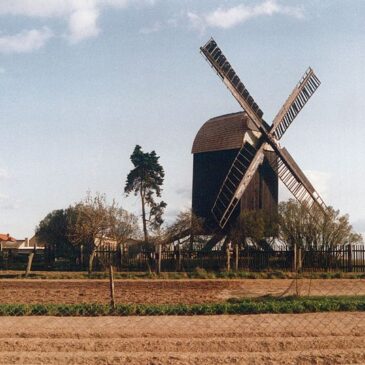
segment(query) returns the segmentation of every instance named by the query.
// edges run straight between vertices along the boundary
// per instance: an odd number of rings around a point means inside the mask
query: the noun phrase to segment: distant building
[[[29,253],[35,249],[40,251],[44,250],[44,244],[38,242],[34,235],[30,240],[28,238],[22,239],[16,239],[8,234],[0,234],[0,251],[4,251],[14,253],[21,253],[25,254]]]

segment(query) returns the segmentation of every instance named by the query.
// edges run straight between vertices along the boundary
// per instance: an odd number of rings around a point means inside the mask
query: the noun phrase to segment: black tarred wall
[[[211,209],[221,186],[238,151],[236,148],[229,150],[198,153],[194,154],[193,169],[192,211],[199,217],[204,218],[207,233],[218,230],[218,226],[211,213]],[[241,199],[241,203],[236,209],[232,216],[230,221],[233,221],[238,215],[240,211],[247,210],[257,210],[262,209],[271,214],[277,212],[278,196],[278,178],[274,171],[267,160],[272,158],[275,162],[275,154],[272,152],[265,152],[265,158],[263,163],[259,168]]]

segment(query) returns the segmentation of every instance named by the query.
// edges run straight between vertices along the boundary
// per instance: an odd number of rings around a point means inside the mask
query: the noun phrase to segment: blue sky
[[[365,233],[365,188],[364,147],[365,33],[365,1],[342,1],[228,0],[224,1],[108,0],[1,0],[0,5],[0,123],[2,142],[0,146],[0,231],[20,238],[32,235],[37,224],[51,210],[65,207],[83,198],[87,190],[105,193],[110,201],[113,197],[126,209],[139,213],[139,201],[134,197],[124,198],[123,189],[126,176],[131,167],[129,157],[137,142],[147,151],[155,149],[166,172],[163,198],[168,204],[167,219],[172,219],[178,211],[190,206],[192,167],[191,146],[196,133],[204,121],[214,116],[240,110],[238,105],[199,53],[199,48],[211,35],[215,38],[264,112],[269,123],[307,67],[311,65],[322,82],[321,86],[287,132],[281,142],[291,153],[329,204],[349,215],[356,229]],[[283,189],[281,199],[287,199],[288,195]]]

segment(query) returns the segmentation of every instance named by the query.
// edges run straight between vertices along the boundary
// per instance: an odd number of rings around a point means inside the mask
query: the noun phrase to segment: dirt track
[[[252,297],[266,295],[294,294],[297,290],[303,295],[365,295],[365,279],[335,279],[325,280],[319,279],[313,280],[303,279],[296,282],[292,280],[282,279],[271,280],[267,279],[249,280],[118,280],[115,284],[116,302],[121,303],[198,303],[217,302],[233,297]],[[0,303],[87,303],[94,302],[105,303],[109,302],[109,284],[107,280],[17,280],[8,280],[2,279],[0,283]]]
[[[34,317],[1,317],[0,338],[0,364],[4,365],[8,364],[87,365],[123,364],[136,365],[165,365],[266,364],[365,364],[365,313],[319,313],[315,314],[283,315],[168,317],[121,317],[76,318]]]

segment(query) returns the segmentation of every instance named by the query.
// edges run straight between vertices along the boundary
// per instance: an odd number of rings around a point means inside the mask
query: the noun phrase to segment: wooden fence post
[[[178,245],[178,249],[177,253],[178,257],[177,256],[178,262],[178,271],[181,271],[182,269],[182,263],[181,250],[181,246],[179,242]]]
[[[81,269],[83,269],[84,259],[83,249],[83,245],[80,245],[80,263]]]
[[[298,244],[294,243],[293,250],[293,260],[292,264],[293,272],[297,272],[297,245]]]
[[[298,247],[297,252],[298,263],[297,264],[297,271],[300,272],[301,272],[302,268],[302,248],[300,247]]]
[[[351,272],[353,271],[353,267],[352,252],[352,246],[350,243],[348,246],[348,271]]]
[[[235,271],[238,271],[239,269],[239,246],[236,242],[234,246],[235,250]]]
[[[119,266],[120,264],[120,270],[122,270],[123,262],[123,256],[124,252],[123,248],[123,244],[120,244],[119,248],[120,252],[120,261]]]
[[[34,243],[34,248],[32,252],[28,255],[28,261],[25,274],[25,277],[28,277],[31,271],[32,264],[34,256],[36,252],[36,243]]]
[[[230,252],[229,245],[227,245],[226,252],[226,271],[229,272],[231,267],[230,264],[230,257],[231,259],[230,255],[231,257]]]
[[[161,273],[161,263],[162,249],[162,245],[160,244],[158,244],[158,252],[156,254],[156,273],[159,274]]]
[[[114,278],[113,271],[113,267],[110,263],[109,268],[109,275],[110,293],[110,304],[112,309],[115,309],[115,295]]]

